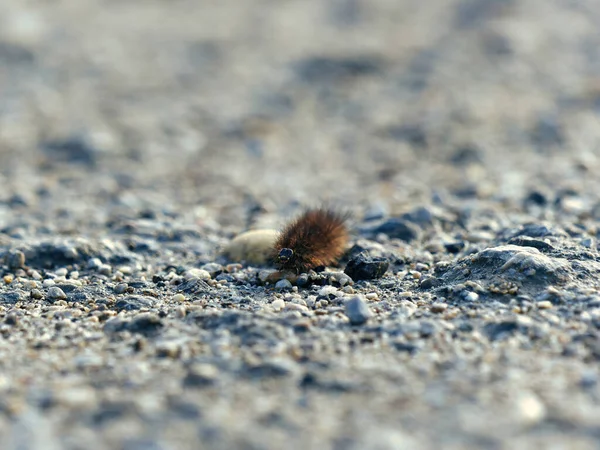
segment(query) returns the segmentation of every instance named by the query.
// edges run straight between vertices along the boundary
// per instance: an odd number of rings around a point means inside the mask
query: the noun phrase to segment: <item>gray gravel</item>
[[[328,0],[177,2],[33,1],[4,0],[0,8],[0,449],[359,449],[600,448],[600,227],[600,65],[600,10],[596,0],[435,0]],[[237,261],[222,253],[235,236],[249,229],[276,229],[307,206],[333,205],[351,214],[352,242],[338,266],[284,280],[272,280],[272,268]],[[260,246],[244,243],[260,259]],[[258,233],[264,243],[273,233]]]

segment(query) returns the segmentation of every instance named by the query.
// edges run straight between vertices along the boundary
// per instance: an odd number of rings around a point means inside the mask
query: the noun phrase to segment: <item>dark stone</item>
[[[59,141],[53,141],[42,144],[42,149],[45,154],[49,156],[49,161],[83,165],[93,167],[96,165],[99,150],[94,147],[85,139],[79,136],[74,136],[65,140]]]
[[[309,278],[308,274],[304,273],[299,275],[296,281],[296,285],[301,288],[304,287],[306,287],[309,283]]]
[[[419,349],[419,347],[414,344],[412,344],[401,342],[393,342],[392,344],[394,348],[398,351],[403,352],[405,352],[411,355],[415,354]]]
[[[357,385],[347,381],[332,379],[328,379],[319,376],[313,372],[308,372],[300,379],[299,386],[304,389],[313,389],[326,392],[335,393],[345,393],[360,390]]]
[[[510,239],[508,243],[514,245],[526,247],[532,247],[536,248],[541,251],[549,251],[554,250],[553,246],[541,240],[532,238],[528,236],[517,236],[517,237]]]
[[[513,237],[524,236],[535,238],[550,236],[559,236],[565,234],[557,230],[552,229],[542,224],[530,224],[522,226],[520,230],[513,234]]]
[[[73,284],[67,283],[63,283],[59,284],[54,285],[64,291],[62,292],[69,293],[78,290],[82,291],[83,289],[80,287]]]
[[[244,375],[254,378],[278,378],[293,375],[295,372],[295,367],[291,364],[284,360],[279,361],[274,359],[273,361],[266,361],[256,365],[247,368]]]
[[[196,278],[192,278],[192,279],[185,281],[179,285],[177,290],[189,294],[198,294],[207,292],[211,290],[210,286],[204,281]]]
[[[525,204],[534,204],[540,206],[545,206],[549,203],[547,197],[542,193],[538,191],[533,191],[529,193],[525,199]]]
[[[6,263],[11,270],[22,268],[25,264],[25,259],[26,261],[25,255],[22,251],[14,250],[7,253],[5,257]]]
[[[146,314],[141,314],[135,317],[127,324],[126,329],[133,333],[139,333],[145,335],[152,335],[157,333],[164,325],[160,319],[156,314],[148,313],[144,313]]]
[[[388,127],[384,130],[384,134],[391,139],[401,142],[407,142],[412,146],[418,148],[423,148],[427,146],[427,139],[426,134],[422,127],[418,125],[396,125]]]
[[[381,278],[385,273],[389,267],[389,262],[386,258],[380,257],[370,257],[364,254],[361,254],[349,261],[344,271],[349,276],[355,281],[362,280],[367,280]]]
[[[138,280],[136,281],[130,281],[128,284],[129,287],[136,289],[139,289],[148,288],[150,284],[145,281]]]
[[[465,242],[463,241],[455,241],[457,242],[445,243],[444,246],[446,250],[447,251],[452,254],[456,254],[463,250],[465,247]]]
[[[537,145],[540,151],[547,151],[548,147],[562,147],[565,141],[563,133],[562,126],[557,118],[553,116],[543,116],[539,118],[538,122],[532,131],[531,136],[533,143]]]
[[[418,226],[411,222],[405,219],[396,217],[388,220],[369,231],[374,234],[382,233],[387,235],[388,237],[402,240],[406,242],[411,242],[420,238],[421,232]]]
[[[500,340],[515,334],[519,328],[518,322],[512,320],[486,324],[483,328],[484,333],[487,335],[490,340],[495,341]]]
[[[421,281],[420,286],[423,289],[430,289],[435,287],[439,284],[439,280],[435,277],[429,277],[425,278]]]
[[[462,166],[471,164],[476,163],[481,163],[482,161],[479,149],[471,145],[465,145],[457,148],[450,158],[450,162],[454,165],[458,166]]]
[[[302,80],[309,83],[330,83],[342,80],[375,75],[382,71],[382,63],[381,59],[375,56],[366,55],[362,56],[344,58],[324,57],[312,57],[299,61],[295,66],[295,71]]]
[[[24,301],[28,296],[22,291],[18,290],[10,292],[0,293],[0,304],[14,304],[20,301]]]
[[[150,308],[153,304],[153,300],[147,297],[139,296],[129,296],[120,300],[116,303],[115,308],[119,311],[124,311],[138,310],[144,308]]]
[[[90,295],[83,289],[79,289],[67,294],[67,300],[71,302],[86,303],[90,300]]]
[[[407,220],[416,224],[420,226],[420,227],[424,227],[432,225],[434,220],[434,215],[430,208],[424,207],[418,207],[407,213],[403,214],[401,218]]]

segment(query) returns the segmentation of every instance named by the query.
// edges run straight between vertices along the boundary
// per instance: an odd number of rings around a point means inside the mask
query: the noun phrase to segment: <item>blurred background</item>
[[[327,201],[366,211],[378,208],[392,213],[412,204],[458,198],[462,201],[486,199],[517,207],[528,197],[549,202],[554,192],[596,192],[600,137],[600,3],[595,0],[211,0],[55,0],[3,0],[0,7],[0,223],[5,225],[19,208],[36,208],[41,219],[100,226],[125,210],[176,212],[199,207],[223,226],[238,229],[247,226],[248,210],[286,212],[298,206]]]

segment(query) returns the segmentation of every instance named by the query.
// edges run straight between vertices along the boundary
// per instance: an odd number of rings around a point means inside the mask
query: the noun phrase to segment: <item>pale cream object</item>
[[[266,263],[271,255],[274,244],[279,234],[278,231],[270,229],[260,229],[245,232],[235,237],[223,250],[223,254],[233,261],[239,262],[244,261],[255,264],[262,264]]]

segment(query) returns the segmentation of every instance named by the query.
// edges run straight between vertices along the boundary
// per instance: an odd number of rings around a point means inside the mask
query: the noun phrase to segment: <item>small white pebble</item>
[[[173,296],[172,300],[176,302],[182,302],[186,300],[185,296],[183,294],[179,293]]]
[[[197,268],[193,268],[188,270],[184,273],[184,278],[187,279],[197,278],[201,280],[210,280],[211,278],[210,274],[208,271],[201,269]]]
[[[367,293],[365,296],[366,299],[371,301],[378,300],[379,298],[378,294],[375,292],[370,292],[372,293]]]
[[[120,266],[118,269],[122,274],[127,275],[131,275],[133,272],[132,268],[129,266]]]
[[[289,303],[285,304],[285,309],[291,311],[308,311],[308,309],[306,306],[294,303]]]
[[[327,296],[331,294],[334,294],[332,295],[337,296],[338,294],[338,289],[333,286],[325,286],[319,290],[318,293],[321,296]]]
[[[540,309],[550,309],[554,306],[553,305],[550,301],[546,300],[544,301],[540,301],[536,303],[537,308]]]
[[[43,281],[43,287],[50,287],[55,285],[55,284],[54,280],[50,279],[47,279]]]
[[[102,266],[102,263],[100,259],[98,258],[92,258],[88,261],[87,265],[88,269],[93,269],[98,268]]]
[[[470,292],[464,296],[465,300],[470,301],[476,301],[479,299],[479,295],[476,293],[474,292]]]
[[[66,268],[60,268],[56,270],[55,273],[57,276],[58,277],[62,277],[66,276],[68,272]]]
[[[71,273],[70,271],[69,277],[70,279],[75,280],[79,278],[79,272],[77,271],[72,271]]]
[[[271,304],[272,308],[276,311],[280,311],[286,306],[285,302],[281,299],[275,299]]]
[[[31,270],[29,276],[35,280],[41,280],[42,278],[41,274],[39,272],[35,270]]]

